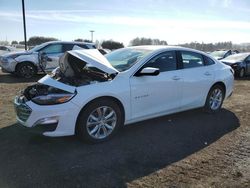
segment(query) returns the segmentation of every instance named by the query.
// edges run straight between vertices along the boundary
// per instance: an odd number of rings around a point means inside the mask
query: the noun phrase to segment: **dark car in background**
[[[225,58],[229,56],[234,54],[238,54],[240,52],[237,50],[217,50],[212,52],[209,54],[215,58],[215,59],[220,60]]]
[[[246,75],[250,74],[250,52],[246,53],[242,53],[236,54],[230,56],[220,61],[227,65],[231,66],[234,70],[235,71],[235,75],[241,78],[245,76]]]

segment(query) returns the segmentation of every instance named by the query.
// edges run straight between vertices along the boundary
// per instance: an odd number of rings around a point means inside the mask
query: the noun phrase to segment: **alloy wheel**
[[[221,105],[223,100],[223,93],[221,89],[217,88],[216,89],[215,88],[211,94],[210,98],[209,99],[210,108],[213,110],[218,110],[216,109],[220,108]]]
[[[110,107],[106,106],[101,106],[92,111],[87,119],[87,124],[86,122],[87,130],[88,134],[92,137],[96,139],[103,139],[109,136],[113,131],[116,125],[117,121],[117,116],[115,110]]]
[[[29,65],[25,65],[21,67],[19,73],[20,71],[20,75],[26,78],[31,78],[35,73],[34,67]]]

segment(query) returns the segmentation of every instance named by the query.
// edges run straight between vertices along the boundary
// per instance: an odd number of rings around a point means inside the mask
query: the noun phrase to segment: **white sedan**
[[[105,57],[96,50],[78,50],[66,52],[60,59],[59,66],[51,75],[47,75],[40,80],[34,85],[28,87],[19,95],[15,98],[15,105],[18,122],[27,127],[41,127],[43,131],[43,135],[53,137],[59,136],[76,135],[85,140],[92,142],[99,142],[107,140],[114,135],[121,126],[148,119],[191,109],[203,107],[209,112],[216,112],[220,110],[224,99],[228,98],[232,94],[233,90],[234,72],[230,67],[221,63],[212,57],[205,53],[187,48],[164,46],[138,46],[120,49],[107,54]]]

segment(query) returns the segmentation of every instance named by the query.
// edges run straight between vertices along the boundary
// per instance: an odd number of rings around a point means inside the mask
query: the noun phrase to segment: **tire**
[[[37,69],[32,63],[24,62],[25,63],[21,63],[17,65],[16,72],[18,76],[25,78],[30,78],[37,74]]]
[[[245,69],[243,68],[241,68],[238,74],[239,78],[243,78],[245,75]]]
[[[124,116],[119,106],[115,101],[108,99],[103,98],[105,99],[99,99],[90,103],[80,112],[76,126],[76,135],[82,140],[92,143],[96,143],[103,142],[108,140],[115,135],[115,134],[123,124],[124,122]]]
[[[225,95],[225,91],[223,87],[220,85],[214,85],[210,90],[207,96],[206,102],[204,107],[206,112],[211,113],[215,113],[219,111],[220,110],[224,100]]]

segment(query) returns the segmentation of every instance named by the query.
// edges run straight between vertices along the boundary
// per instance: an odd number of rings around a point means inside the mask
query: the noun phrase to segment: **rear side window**
[[[203,57],[202,55],[194,52],[181,51],[180,53],[181,55],[183,66],[184,69],[188,68],[192,68],[204,66],[204,62]]]
[[[216,63],[210,58],[206,56],[203,56],[205,61],[205,65],[212,65]]]
[[[148,67],[159,68],[160,72],[170,71],[175,70],[177,69],[177,65],[176,56],[174,51],[168,51],[170,52],[165,52],[158,55],[152,59],[143,66],[143,68]]]
[[[78,46],[85,49],[89,49],[89,47],[87,45],[83,44],[75,44]]]
[[[69,51],[73,49],[74,44],[63,44],[63,52]]]

